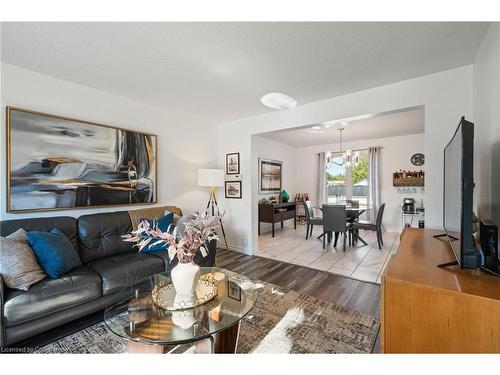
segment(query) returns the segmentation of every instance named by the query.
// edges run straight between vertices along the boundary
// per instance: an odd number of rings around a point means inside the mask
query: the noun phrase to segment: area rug
[[[268,283],[255,281],[260,291],[254,307],[242,322],[238,347],[238,353],[370,353],[374,345],[380,324],[378,320],[368,315],[306,295]],[[103,322],[101,322],[40,348],[36,353],[127,353],[126,343],[108,330]]]

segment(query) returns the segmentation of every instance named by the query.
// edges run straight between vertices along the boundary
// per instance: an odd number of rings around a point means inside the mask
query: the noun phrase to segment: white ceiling
[[[326,122],[332,126],[326,129],[323,124],[314,124],[321,127],[319,130],[311,129],[313,125],[289,130],[264,133],[258,135],[266,138],[297,147],[337,143],[339,142],[339,133],[338,129],[344,121],[348,123],[342,135],[344,142],[406,135],[413,134],[423,133],[425,129],[424,110],[422,106],[401,111],[388,113],[384,114],[361,116],[357,118],[343,119]]]
[[[196,113],[203,116],[208,123],[223,122],[272,111],[261,104],[259,98],[266,93],[276,91],[293,96],[301,104],[465,65],[471,64],[489,23],[458,23],[454,22],[424,23],[347,23],[333,22],[311,23],[54,23],[2,23],[2,61],[12,64],[177,112]]]

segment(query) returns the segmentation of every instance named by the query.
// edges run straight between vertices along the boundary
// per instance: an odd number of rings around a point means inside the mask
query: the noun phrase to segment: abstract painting
[[[259,158],[259,194],[276,193],[281,193],[282,177],[282,162],[280,161]]]
[[[7,106],[7,212],[38,211],[105,206],[157,203],[157,137],[153,135],[79,120],[71,119]]]

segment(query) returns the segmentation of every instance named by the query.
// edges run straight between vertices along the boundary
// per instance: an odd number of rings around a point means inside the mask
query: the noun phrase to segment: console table
[[[268,223],[272,223],[272,237],[274,237],[275,231],[275,223],[281,222],[281,228],[283,228],[283,221],[293,219],[294,221],[294,229],[296,229],[296,217],[297,211],[296,206],[296,202],[286,202],[288,203],[268,204],[258,204],[258,234],[260,235],[261,232],[260,227],[260,222]]]
[[[437,265],[454,260],[454,256],[448,242],[432,237],[442,231],[411,228],[405,228],[398,250],[391,260],[382,277],[381,334],[381,351],[385,353],[500,353],[500,278],[478,270],[461,269],[457,266],[438,269]]]

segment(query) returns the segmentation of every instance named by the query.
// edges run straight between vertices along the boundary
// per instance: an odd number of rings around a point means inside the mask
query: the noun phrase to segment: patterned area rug
[[[259,295],[255,306],[242,322],[238,347],[238,353],[370,353],[374,345],[379,327],[379,321],[372,317],[325,301],[271,284],[258,281]],[[127,349],[126,343],[108,330],[105,325],[101,322],[41,348],[36,353],[126,353]]]

